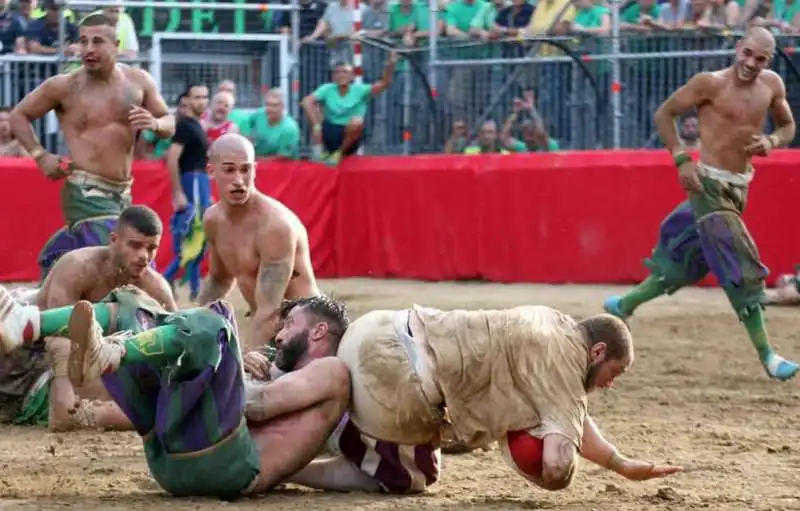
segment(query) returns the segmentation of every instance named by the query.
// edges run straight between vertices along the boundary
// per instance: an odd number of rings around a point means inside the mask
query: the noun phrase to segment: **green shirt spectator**
[[[367,105],[371,97],[373,85],[364,83],[351,83],[343,96],[339,90],[339,86],[335,83],[325,83],[312,93],[317,102],[323,103],[322,110],[324,119],[330,123],[342,126],[347,125],[352,118],[365,118],[367,109]]]
[[[296,159],[299,153],[300,131],[298,124],[292,117],[285,115],[273,122],[269,119],[266,107],[253,112],[250,122],[250,137],[253,142],[256,156],[262,157],[271,156],[279,156],[292,159]]]
[[[644,10],[638,1],[626,8],[620,15],[620,22],[628,24],[639,24],[642,15],[646,15],[658,20],[660,12],[660,5],[656,3],[646,8]]]
[[[548,136],[546,146],[542,147],[534,144],[527,144],[523,141],[518,139],[512,139],[508,145],[508,149],[513,152],[548,152],[559,151],[560,149],[559,143],[554,139]]]

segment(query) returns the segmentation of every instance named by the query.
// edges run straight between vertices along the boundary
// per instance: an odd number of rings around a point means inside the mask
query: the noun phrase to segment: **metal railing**
[[[608,37],[567,36],[487,43],[440,37],[412,49],[393,39],[360,38],[365,82],[379,80],[388,51],[399,48],[402,57],[389,90],[374,99],[367,113],[366,154],[441,152],[455,122],[464,122],[473,136],[484,121],[494,120],[500,128],[512,111],[513,100],[527,90],[535,91],[538,112],[550,135],[564,149],[658,146],[651,117],[659,104],[697,71],[727,67],[734,54],[736,34],[686,31],[645,35],[622,32]],[[214,84],[229,78],[238,83],[238,105],[247,108],[260,107],[263,88],[278,86],[287,91],[289,113],[298,119],[307,136],[308,124],[297,105],[301,99],[330,78],[330,66],[334,53],[323,43],[296,45],[296,32],[291,37],[254,35],[242,38],[174,34],[159,41],[158,51],[138,63],[156,76],[167,101],[173,103],[189,80]],[[47,77],[76,64],[61,56],[0,55],[0,102],[10,107]],[[797,37],[778,36],[780,50],[771,67],[785,79],[791,107],[800,113]],[[57,124],[52,114],[35,125],[50,148],[58,144]]]

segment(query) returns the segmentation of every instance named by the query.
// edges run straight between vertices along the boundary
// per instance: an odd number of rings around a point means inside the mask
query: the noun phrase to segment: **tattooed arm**
[[[225,298],[231,290],[235,279],[225,265],[216,246],[215,239],[215,225],[212,206],[205,214],[203,220],[204,228],[209,256],[209,272],[203,284],[197,301],[199,305],[203,306],[219,299]]]
[[[277,226],[266,226],[263,233],[259,233],[257,246],[259,251],[260,263],[256,284],[255,295],[256,310],[246,328],[247,332],[243,338],[244,352],[260,348],[270,341],[277,332],[280,308],[293,273],[296,245],[296,238],[289,225],[284,224]]]

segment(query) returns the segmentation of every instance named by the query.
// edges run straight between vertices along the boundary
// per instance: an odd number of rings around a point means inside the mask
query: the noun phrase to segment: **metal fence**
[[[379,80],[389,49],[400,48],[402,57],[390,88],[373,101],[367,113],[366,154],[441,152],[455,122],[464,123],[474,134],[483,121],[494,120],[500,127],[512,111],[513,100],[527,90],[534,90],[539,111],[551,136],[557,140],[563,150],[608,147],[654,147],[659,145],[651,117],[659,104],[692,75],[700,71],[725,67],[731,62],[737,37],[731,34],[682,32],[649,36],[620,33],[619,38],[574,36],[535,40],[483,43],[437,38],[434,51],[429,43],[411,49],[392,39],[362,39],[364,81]],[[239,107],[260,107],[263,88],[281,86],[287,91],[289,110],[308,134],[308,124],[297,106],[301,98],[329,79],[333,51],[324,44],[304,44],[296,54],[280,49],[277,39],[265,41],[200,40],[187,33],[184,41],[177,37],[163,41],[153,60],[138,63],[159,77],[163,95],[172,104],[189,81],[201,81],[213,85],[227,78],[237,82]],[[45,78],[74,65],[56,57],[0,56],[0,102],[11,107]],[[786,80],[790,106],[800,114],[798,62],[796,37],[779,36],[780,49],[772,66]],[[53,116],[36,124],[40,134],[50,147],[58,145],[57,124]],[[616,104],[612,90],[621,90]]]

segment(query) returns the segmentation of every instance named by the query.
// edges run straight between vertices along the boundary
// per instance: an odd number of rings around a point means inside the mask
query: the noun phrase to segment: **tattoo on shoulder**
[[[261,266],[259,273],[259,283],[264,294],[271,300],[278,302],[283,299],[286,291],[286,286],[293,273],[293,269],[290,263],[286,262],[277,262],[275,263],[268,263]]]

